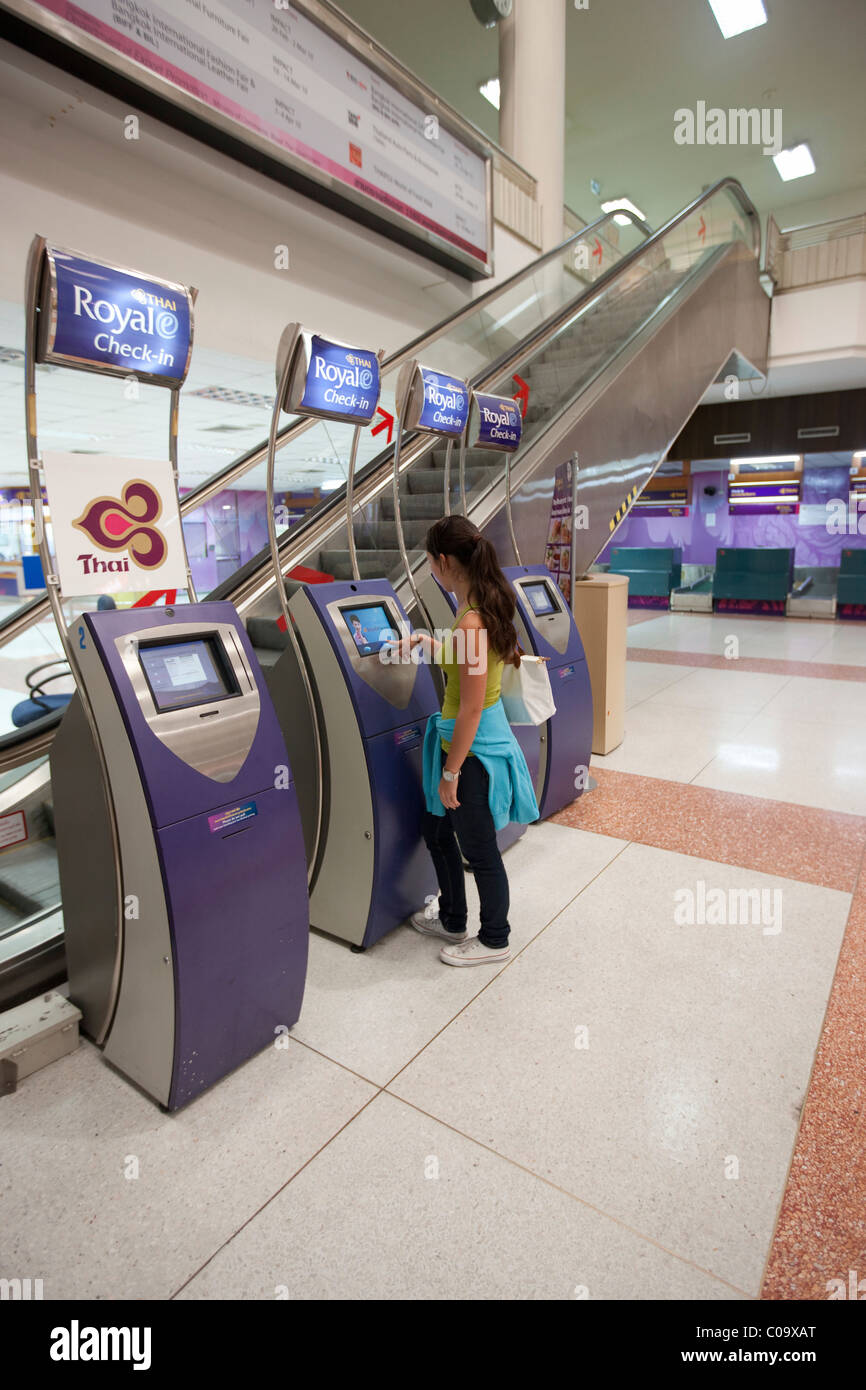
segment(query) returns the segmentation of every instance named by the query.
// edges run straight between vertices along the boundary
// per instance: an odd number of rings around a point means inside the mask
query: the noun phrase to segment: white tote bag
[[[556,713],[546,662],[540,657],[521,654],[520,668],[507,664],[503,670],[501,690],[501,698],[509,723],[513,725],[542,725]]]

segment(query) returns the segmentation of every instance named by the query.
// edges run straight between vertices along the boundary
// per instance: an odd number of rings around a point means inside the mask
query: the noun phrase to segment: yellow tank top
[[[446,690],[442,708],[442,717],[446,719],[457,718],[460,702],[460,672],[457,659],[458,655],[457,643],[453,635],[457,626],[468,611],[475,611],[473,605],[468,605],[457,614],[451,636],[443,642],[440,661],[446,678]],[[487,709],[496,703],[500,697],[504,662],[502,658],[488,650],[487,679],[483,709]],[[442,747],[446,752],[450,751],[451,744],[442,739]]]

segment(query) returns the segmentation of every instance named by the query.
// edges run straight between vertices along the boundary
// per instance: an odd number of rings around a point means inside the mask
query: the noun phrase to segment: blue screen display
[[[358,654],[364,656],[376,654],[386,645],[400,640],[400,635],[393,618],[382,604],[341,608],[341,612]]]
[[[539,581],[534,583],[528,583],[521,586],[525,595],[528,600],[533,612],[537,617],[556,613],[558,609],[546,582]]]

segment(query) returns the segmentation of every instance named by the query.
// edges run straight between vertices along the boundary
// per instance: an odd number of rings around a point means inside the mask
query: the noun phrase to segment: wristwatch
[[[459,777],[459,772],[451,772],[446,769],[443,769],[442,774],[443,779],[448,782],[456,782]]]

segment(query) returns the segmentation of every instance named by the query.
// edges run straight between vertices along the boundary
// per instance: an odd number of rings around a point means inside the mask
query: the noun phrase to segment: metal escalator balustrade
[[[770,305],[758,281],[760,236],[757,214],[735,180],[725,180],[636,249],[529,340],[471,379],[475,388],[512,394],[515,374],[530,388],[523,446],[514,475],[518,517],[521,511],[520,482],[529,483],[523,501],[535,503],[534,539],[527,550],[542,557],[554,466],[543,466],[561,446],[561,422],[568,416],[574,428],[583,404],[590,407],[593,385],[603,390],[667,323],[721,275],[730,290],[745,262],[748,306],[739,323],[729,323],[720,313],[717,350],[711,324],[703,330],[711,361],[696,352],[674,366],[689,405],[683,410],[678,389],[670,391],[676,428],[667,431],[662,398],[669,361],[656,374],[654,412],[640,410],[648,447],[619,451],[619,455],[580,459],[593,497],[594,524],[574,540],[579,548],[578,574],[587,570],[624,514],[623,500],[641,490],[692,410],[736,346],[745,358],[765,367]],[[423,563],[423,538],[430,523],[444,512],[444,447],[423,440],[408,455],[400,483],[401,516],[408,544],[416,546],[415,563]],[[361,577],[383,575],[400,588],[402,579],[392,499],[381,480],[369,485],[367,499],[359,502],[356,539]],[[504,503],[502,464],[493,456],[468,452],[469,510],[479,525],[492,520]],[[350,576],[346,531],[323,544],[292,557],[341,578]],[[251,596],[253,613],[263,597],[262,589]],[[496,542],[508,546],[501,526]]]

